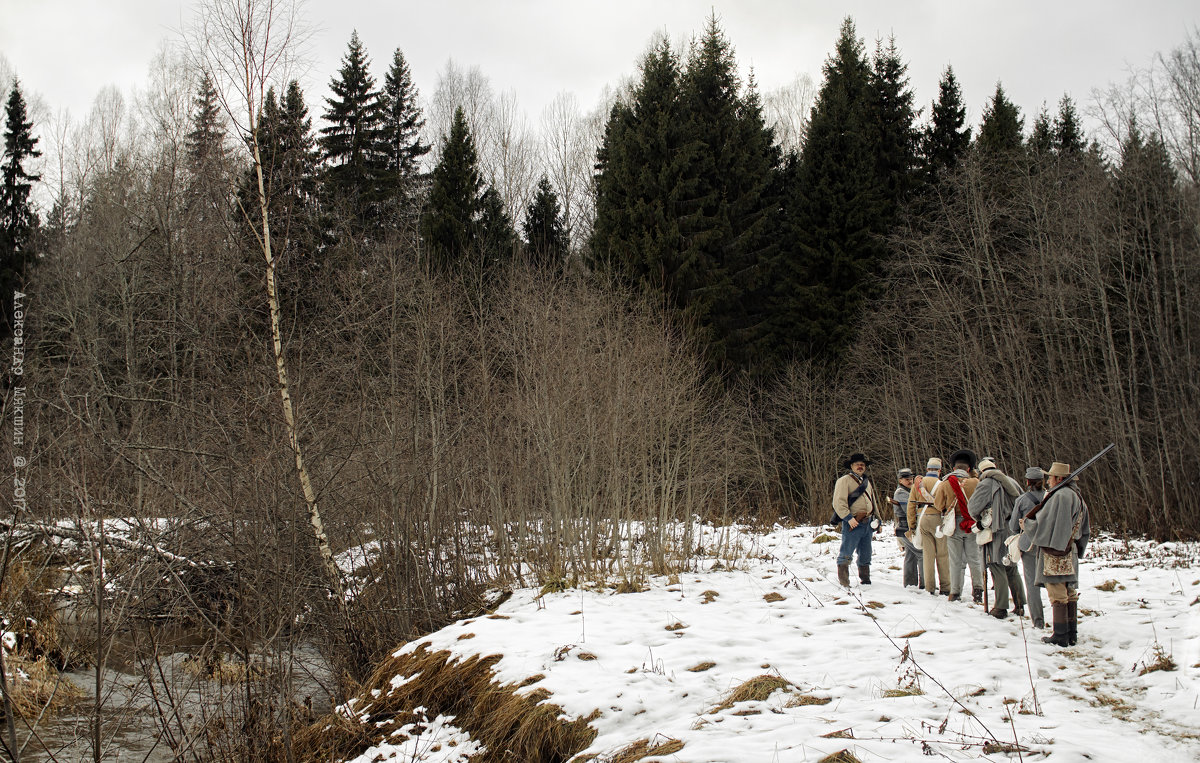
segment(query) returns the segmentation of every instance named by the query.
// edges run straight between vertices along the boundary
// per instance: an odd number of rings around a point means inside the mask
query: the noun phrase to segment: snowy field
[[[662,753],[623,761],[816,761],[845,749],[861,761],[943,760],[1200,761],[1200,544],[1129,543],[1103,537],[1093,542],[1081,567],[1079,645],[1065,650],[1043,644],[1027,617],[996,620],[975,605],[900,587],[900,552],[888,530],[876,537],[872,585],[843,590],[835,583],[837,541],[814,543],[820,528],[776,528],[767,534],[742,533],[743,556],[732,564],[701,558],[698,572],[652,579],[647,591],[619,594],[611,589],[576,589],[540,596],[537,589],[520,589],[491,616],[460,621],[399,650],[410,653],[422,645],[461,656],[502,654],[495,668],[499,680],[516,684],[540,674],[523,692],[543,688],[570,718],[594,717],[595,740],[573,760],[606,761],[641,738]],[[440,716],[397,730],[355,759],[463,763],[481,747],[449,717]],[[763,699],[728,702],[736,689],[761,676],[749,686],[778,687]],[[358,716],[362,699],[345,712]],[[415,677],[397,676],[393,686]]]

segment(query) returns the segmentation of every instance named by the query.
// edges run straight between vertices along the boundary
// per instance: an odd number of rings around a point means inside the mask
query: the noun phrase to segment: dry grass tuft
[[[475,637],[475,633],[462,633],[456,639],[460,641],[470,639]]]
[[[670,631],[679,631],[689,627],[684,624],[680,622],[675,622],[675,623],[665,626],[665,630]]]
[[[785,706],[789,708],[802,706],[821,705],[829,704],[833,699],[830,697],[822,697],[811,695],[800,694],[793,697]]]
[[[637,581],[629,580],[623,580],[615,587],[615,593],[620,594],[636,593],[645,591],[648,587]]]
[[[822,738],[836,738],[855,739],[852,728],[843,729],[831,732],[821,735]]]
[[[581,652],[577,654],[577,659],[584,661],[593,661],[597,659],[597,657],[595,654],[588,652]]]
[[[900,636],[899,638],[905,639],[909,639],[919,637],[927,631],[923,630],[917,630]]]
[[[1166,652],[1161,645],[1156,643],[1153,649],[1153,653],[1154,659],[1143,664],[1142,668],[1138,673],[1139,676],[1158,671],[1173,671],[1177,669],[1177,664],[1174,660],[1172,655]]]
[[[642,738],[617,751],[612,757],[607,758],[608,763],[634,763],[648,757],[670,755],[684,748],[684,744],[681,740],[670,738],[663,742],[652,745],[650,740]]]
[[[812,542],[815,544],[828,543],[834,541],[839,539],[835,536],[829,534],[823,533],[815,537]]]
[[[764,701],[775,691],[782,689],[794,688],[794,684],[776,675],[763,674],[748,680],[732,690],[726,698],[710,712],[717,712],[727,709],[740,702],[757,701]]]
[[[1112,592],[1116,590],[1125,590],[1125,586],[1116,580],[1109,580],[1099,585],[1095,586],[1096,589],[1107,592]]]
[[[886,607],[882,602],[874,601],[868,601],[865,606],[872,609],[878,609]]]
[[[885,698],[893,698],[913,696],[917,696],[925,694],[924,690],[919,687],[906,687],[887,689],[883,691],[881,696]]]
[[[984,743],[982,750],[985,755],[996,754],[1015,754],[1023,752],[1030,751],[1016,744],[996,741],[989,741]]]
[[[701,595],[703,604],[711,603],[714,600],[719,596],[718,592],[714,590],[705,590]]]
[[[687,668],[687,671],[692,672],[703,672],[715,667],[716,663],[709,661],[705,661],[691,667]]]
[[[820,759],[817,763],[861,763],[860,759],[855,756],[848,750],[843,750],[833,753]],[[837,735],[825,735],[833,737]],[[853,738],[852,735],[846,738]]]
[[[768,602],[775,602],[784,600],[787,598],[776,592],[770,592],[763,597],[764,600]]]
[[[45,658],[29,661],[18,656],[8,655],[5,659],[8,681],[9,697],[16,717],[32,721],[44,712],[53,714],[83,698],[84,691],[48,664]]]
[[[502,655],[478,656],[458,660],[448,651],[429,652],[423,645],[415,651],[386,659],[363,686],[349,714],[333,712],[296,734],[293,750],[299,761],[323,761],[355,757],[413,718],[414,708],[424,707],[426,716],[454,715],[456,725],[487,748],[473,759],[481,763],[519,760],[529,763],[548,763],[565,760],[588,746],[597,735],[585,719],[565,720],[560,707],[546,702],[550,695],[544,689],[518,695],[519,685],[498,683],[492,668]],[[417,676],[397,687],[392,687],[391,680],[395,676]]]

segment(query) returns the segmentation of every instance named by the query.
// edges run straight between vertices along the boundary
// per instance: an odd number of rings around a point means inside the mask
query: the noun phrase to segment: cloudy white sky
[[[312,68],[303,84],[309,103],[318,111],[353,29],[357,29],[372,59],[377,79],[381,79],[394,48],[402,48],[422,95],[431,95],[448,60],[462,67],[479,66],[497,91],[512,89],[532,121],[558,92],[571,91],[586,110],[598,103],[602,89],[634,71],[637,59],[656,30],[678,40],[702,29],[706,16],[714,10],[734,45],[742,69],[752,66],[764,92],[806,72],[819,82],[822,63],[831,50],[842,18],[849,13],[870,47],[876,38],[894,35],[909,68],[912,86],[922,107],[932,100],[941,71],[950,63],[962,83],[971,121],[976,122],[998,79],[1028,117],[1045,103],[1053,107],[1065,91],[1085,107],[1094,88],[1125,79],[1129,69],[1148,67],[1155,53],[1169,51],[1200,23],[1200,4],[1192,0],[1094,0],[1085,3],[1050,0],[944,0],[829,2],[823,0],[435,0],[307,0],[306,16],[314,30],[309,53]],[[67,108],[76,119],[85,117],[99,89],[110,84],[127,94],[145,83],[150,61],[165,40],[178,40],[194,14],[195,0],[0,0],[0,69],[6,66],[51,113]]]

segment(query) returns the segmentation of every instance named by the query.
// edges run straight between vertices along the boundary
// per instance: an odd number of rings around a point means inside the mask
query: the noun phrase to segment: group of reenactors
[[[904,552],[903,585],[922,588],[930,594],[947,596],[950,602],[964,600],[965,573],[970,572],[973,603],[985,603],[985,569],[992,579],[994,600],[987,614],[1002,620],[1008,618],[1010,597],[1014,616],[1023,617],[1027,606],[1034,628],[1046,627],[1040,588],[1045,588],[1051,604],[1053,633],[1042,641],[1066,647],[1077,643],[1078,562],[1085,552],[1090,535],[1089,511],[1075,488],[1068,463],[1054,462],[1048,470],[1032,465],[1025,470],[1023,487],[999,469],[992,458],[978,459],[970,449],[960,449],[950,456],[945,477],[941,458],[929,458],[924,475],[918,478],[909,467],[897,470],[898,487],[889,501],[894,510],[896,540]],[[863,453],[854,453],[842,465],[848,471],[836,481],[833,494],[834,522],[841,524],[842,541],[837,560],[838,582],[845,587],[850,587],[850,563],[856,558],[860,584],[869,585],[873,535],[882,531],[881,521],[888,515],[866,470],[871,463]]]

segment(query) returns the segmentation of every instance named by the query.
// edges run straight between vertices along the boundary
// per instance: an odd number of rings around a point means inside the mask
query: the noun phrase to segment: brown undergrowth
[[[542,688],[517,694],[520,684],[499,684],[492,669],[502,655],[474,656],[456,661],[448,651],[429,652],[423,643],[413,652],[387,658],[364,685],[353,706],[353,718],[334,712],[297,734],[294,745],[298,760],[317,762],[354,757],[415,719],[414,708],[423,707],[427,718],[441,714],[454,717],[453,723],[487,749],[471,759],[480,763],[520,760],[526,763],[562,763],[589,745],[597,734],[588,724],[598,715],[598,711],[584,719],[564,720],[561,708],[546,701],[551,695]],[[397,676],[409,677],[408,681],[394,688],[391,681]]]

